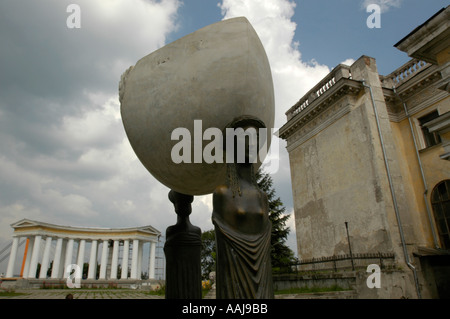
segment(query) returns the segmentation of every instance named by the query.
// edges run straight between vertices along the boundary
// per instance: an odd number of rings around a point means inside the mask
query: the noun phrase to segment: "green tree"
[[[208,231],[202,232],[201,238],[202,240],[201,263],[202,276],[205,280],[209,278],[209,272],[215,271],[216,255],[215,230],[210,230]]]
[[[84,264],[83,262],[82,277],[84,279],[86,279],[88,276],[89,263],[85,262]]]
[[[271,246],[271,253],[272,267],[287,267],[295,261],[295,257],[294,253],[286,244],[286,242],[290,229],[286,224],[290,216],[285,214],[285,208],[280,198],[276,196],[275,190],[273,186],[273,181],[271,176],[260,169],[256,173],[256,180],[259,188],[267,194],[269,205],[269,218],[272,223]]]

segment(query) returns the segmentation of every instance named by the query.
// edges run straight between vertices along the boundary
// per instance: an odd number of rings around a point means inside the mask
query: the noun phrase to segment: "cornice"
[[[358,94],[362,88],[362,82],[346,78],[342,78],[323,94],[313,101],[305,108],[292,117],[278,132],[278,136],[286,140],[295,132],[320,114],[324,112],[337,101],[341,97],[349,94],[354,95]],[[330,118],[334,116],[331,114]]]
[[[390,120],[393,122],[400,122],[407,118],[404,108],[403,103],[406,104],[409,115],[413,115],[421,111],[438,102],[448,96],[448,92],[439,88],[443,80],[441,71],[438,66],[432,65],[409,79],[394,90],[394,88],[383,87],[383,92]]]
[[[11,225],[14,229],[14,233],[13,236],[43,236],[73,239],[105,240],[112,239],[137,239],[149,241],[153,238],[157,238],[162,234],[152,226],[145,226],[125,228],[110,228],[88,227],[60,226],[48,223],[24,219]]]

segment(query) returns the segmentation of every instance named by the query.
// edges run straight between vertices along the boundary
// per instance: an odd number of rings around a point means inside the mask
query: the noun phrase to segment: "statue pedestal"
[[[201,272],[201,250],[202,248],[200,235],[198,239],[199,244],[195,245],[193,241],[198,241],[192,235],[187,238],[183,238],[185,234],[180,234],[180,237],[175,239],[168,244],[166,243],[164,250],[166,258],[166,299],[202,299]],[[192,244],[186,244],[187,242]]]

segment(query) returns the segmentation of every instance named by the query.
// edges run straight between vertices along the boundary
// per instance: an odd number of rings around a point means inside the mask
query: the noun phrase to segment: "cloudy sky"
[[[0,8],[0,250],[11,241],[12,230],[10,224],[24,218],[64,225],[110,227],[154,226],[162,232],[177,220],[167,197],[168,189],[155,180],[144,168],[130,147],[121,121],[118,97],[118,84],[121,74],[143,56],[179,38],[211,23],[237,16],[246,16],[255,28],[266,49],[272,69],[276,101],[276,128],[285,124],[285,112],[336,65],[343,62],[350,63],[364,54],[376,57],[380,74],[388,74],[410,59],[392,46],[448,3],[440,0],[304,0],[300,1],[278,0],[100,0],[35,0],[31,1],[1,0]],[[289,214],[293,213],[289,166],[285,143],[280,141],[280,169],[273,176],[277,193],[283,201]],[[211,230],[211,196],[195,197],[191,221],[204,230]],[[373,3],[381,6],[381,28],[368,29],[366,6]],[[71,13],[66,10],[71,3],[79,4],[80,12],[80,28],[67,28],[67,20]],[[290,247],[296,251],[293,221],[291,217]],[[6,261],[0,264],[0,272],[6,272]]]

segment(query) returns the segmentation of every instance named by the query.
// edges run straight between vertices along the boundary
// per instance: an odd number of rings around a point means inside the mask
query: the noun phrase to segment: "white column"
[[[66,246],[66,252],[65,257],[64,268],[63,272],[64,276],[62,277],[66,278],[70,275],[66,273],[67,267],[68,265],[72,264],[73,256],[73,251],[74,239],[69,239]]]
[[[39,277],[40,279],[44,279],[47,277],[47,273],[49,265],[50,252],[52,240],[52,237],[47,237],[46,239],[43,257],[41,265]]]
[[[131,279],[137,279],[137,270],[138,256],[139,246],[139,242],[138,238],[133,240],[132,253],[131,274]]]
[[[88,279],[96,279],[97,259],[97,247],[98,245],[97,240],[93,240],[91,244],[90,259],[89,264],[88,275]]]
[[[144,242],[139,242],[138,258],[137,269],[137,279],[141,279],[142,268],[143,254],[143,248]]]
[[[100,272],[99,279],[106,279],[106,269],[107,265],[108,249],[108,240],[104,240],[103,243],[101,261]]]
[[[123,249],[122,266],[121,279],[127,279],[128,271],[128,267],[129,249],[129,240],[127,239],[128,240],[124,240]]]
[[[85,246],[86,242],[83,238],[82,240],[80,240],[78,252],[77,264],[80,268],[81,272],[81,276],[83,272],[84,259],[85,251]]]
[[[52,268],[51,278],[53,278],[55,279],[60,277],[60,269],[61,259],[62,253],[61,255],[63,243],[63,238],[58,238],[56,242],[56,245],[54,258]]]
[[[155,268],[156,242],[150,242],[150,248],[149,265],[149,269],[148,271],[149,275],[149,279],[154,279],[155,277]]]
[[[31,259],[29,272],[28,274],[28,278],[36,278],[36,273],[37,269],[38,259],[40,251],[40,245],[41,237],[40,235],[36,235],[35,237]]]
[[[64,270],[65,265],[66,253],[67,251],[68,241],[69,240],[64,238],[62,242],[61,257],[60,262],[60,266],[57,273],[58,275],[57,279],[58,278],[66,279],[65,276],[65,268]]]
[[[112,259],[111,266],[111,273],[110,278],[113,279],[117,279],[118,260],[119,254],[119,240],[114,240],[113,249]]]
[[[6,277],[9,278],[13,276],[13,273],[16,259],[18,248],[19,237],[15,237],[14,236],[13,241],[11,248],[8,264],[6,273]]]
[[[31,258],[33,250],[35,238],[34,236],[29,237],[28,248],[27,254],[25,257],[25,262],[23,274],[23,278],[28,278],[29,271],[31,260]]]

